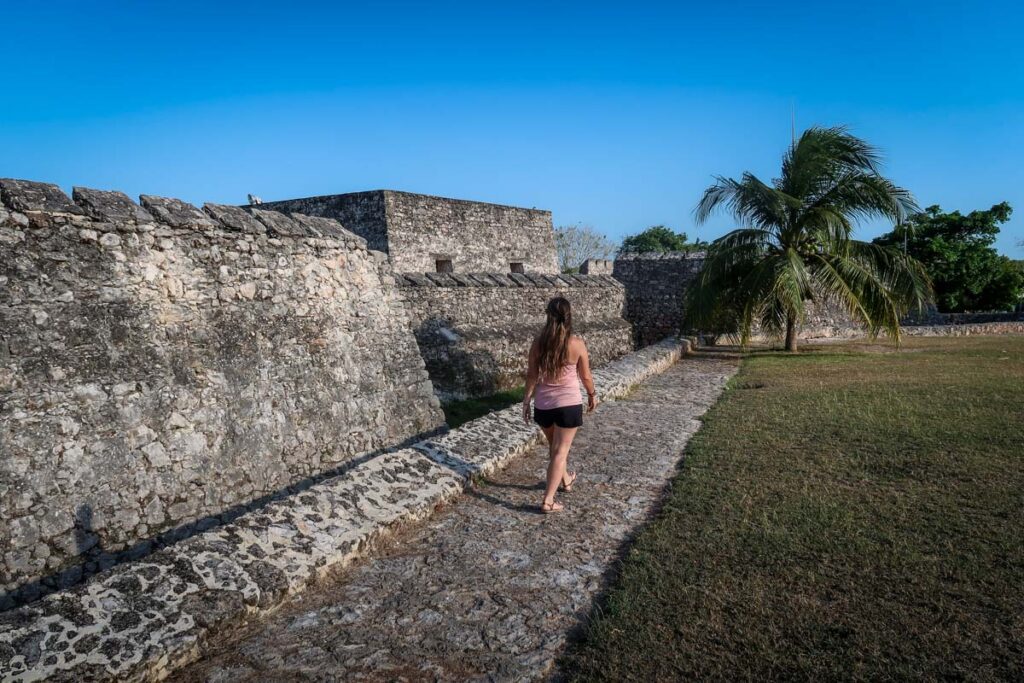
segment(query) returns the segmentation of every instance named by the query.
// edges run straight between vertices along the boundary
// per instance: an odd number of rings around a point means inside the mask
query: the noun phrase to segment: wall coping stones
[[[228,230],[249,234],[267,234],[267,227],[247,212],[235,206],[211,203],[205,203],[202,208],[212,219],[219,222]]]
[[[367,243],[365,239],[346,229],[335,219],[326,218],[294,213],[288,215],[315,236],[339,239],[349,242],[362,249],[367,249]]]
[[[243,209],[248,211],[263,224],[272,236],[283,236],[300,237],[309,236],[309,232],[301,225],[285,214],[275,211],[270,211],[253,208]]]
[[[532,286],[532,282],[523,274],[519,273],[509,273],[508,277],[513,284],[518,287],[528,287]]]
[[[499,284],[499,286],[508,287],[513,287],[517,286],[513,281],[504,274],[495,272],[489,272],[488,274],[490,278]]]
[[[72,196],[75,203],[84,210],[87,215],[96,220],[106,222],[128,222],[137,224],[154,223],[155,219],[151,214],[135,202],[123,192],[100,190],[75,186]]]
[[[156,219],[173,227],[180,228],[186,227],[191,228],[206,229],[219,227],[208,215],[193,205],[180,199],[155,196],[151,195],[140,195],[140,202]]]
[[[436,284],[423,274],[411,273],[403,273],[403,284],[423,287],[426,286],[436,286]]]
[[[277,236],[325,238],[342,241],[352,248],[368,250],[366,240],[347,230],[337,220],[298,214],[286,215],[280,212],[210,203],[204,204],[202,210],[180,199],[140,194],[141,207],[123,192],[74,186],[71,199],[56,184],[0,177],[0,204],[15,212],[29,214],[72,215],[121,226],[144,225],[162,223],[174,228],[221,229],[231,232]]]
[[[509,288],[530,287],[558,288],[573,287],[594,287],[617,288],[623,287],[622,283],[608,275],[596,275],[548,276],[539,274],[459,273],[405,273],[395,274],[398,285],[404,287],[501,287]]]
[[[578,286],[587,280],[581,280],[577,279],[576,274],[568,273],[561,275],[562,279],[567,281],[574,286]]]
[[[15,179],[5,178],[0,180],[0,201],[10,209],[21,212],[41,212],[60,213],[81,215],[85,213],[82,208],[77,205],[55,184]]]
[[[79,585],[0,615],[0,681],[111,679],[130,681],[161,680],[175,669],[199,658],[208,634],[236,624],[248,615],[270,610],[330,570],[345,565],[368,550],[398,524],[428,516],[436,506],[458,495],[476,475],[486,475],[539,442],[540,429],[522,422],[520,407],[516,406],[481,417],[436,439],[358,462],[341,475],[320,482],[303,491],[131,563],[119,565]],[[640,382],[672,365],[690,347],[687,341],[665,340],[593,371],[602,400],[619,397]]]
[[[615,260],[697,260],[706,258],[707,252],[684,252],[674,251],[672,252],[642,252],[638,253],[626,252],[620,252],[615,256]]]
[[[439,286],[451,286],[450,282],[452,279],[448,273],[425,273],[424,275],[433,283]]]

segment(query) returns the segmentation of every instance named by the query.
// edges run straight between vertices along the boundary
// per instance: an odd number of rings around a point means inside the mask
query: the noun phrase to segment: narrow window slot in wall
[[[525,272],[524,268],[524,264],[521,262],[510,262],[510,273],[523,273]]]
[[[436,259],[436,272],[441,273],[450,273],[454,272],[453,260],[449,259]]]

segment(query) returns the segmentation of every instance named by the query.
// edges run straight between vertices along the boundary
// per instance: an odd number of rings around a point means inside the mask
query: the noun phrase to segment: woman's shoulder
[[[573,348],[581,350],[586,349],[586,344],[582,337],[574,334],[570,339],[570,344]]]

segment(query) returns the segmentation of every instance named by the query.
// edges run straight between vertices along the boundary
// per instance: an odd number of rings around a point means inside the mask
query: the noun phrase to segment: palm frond
[[[876,174],[849,170],[819,195],[810,199],[801,220],[814,216],[816,211],[825,208],[838,212],[854,220],[869,219],[884,217],[899,223],[903,222],[908,216],[919,211],[917,202],[909,191]]]
[[[863,322],[872,338],[884,330],[895,342],[900,340],[900,320],[912,310],[922,308],[930,297],[930,284],[922,266],[914,260],[891,248],[852,240],[844,254],[822,254],[816,257],[813,269],[819,292],[842,303],[853,319]]]
[[[713,212],[723,208],[740,223],[766,230],[777,228],[785,224],[789,211],[797,209],[800,205],[799,200],[789,196],[773,187],[764,183],[751,173],[745,173],[740,180],[718,176],[715,183],[707,188],[694,210],[694,217],[697,224],[704,224]]]

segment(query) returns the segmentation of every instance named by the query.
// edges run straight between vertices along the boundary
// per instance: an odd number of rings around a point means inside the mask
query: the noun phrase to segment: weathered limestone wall
[[[372,248],[387,251],[396,272],[435,272],[437,260],[451,260],[455,272],[509,272],[511,263],[522,263],[526,272],[555,274],[559,272],[553,235],[551,212],[545,211],[387,190],[287,200],[265,203],[262,208],[338,219],[345,227],[366,238]]]
[[[632,350],[630,325],[622,318],[624,289],[610,276],[567,275],[549,276],[490,273],[466,274],[406,274],[398,276],[419,346],[438,394],[444,399],[483,395],[522,385],[525,377],[526,357],[531,341],[544,323],[546,303],[554,296],[563,295],[572,303],[575,330],[586,340],[593,365],[599,366]]]
[[[614,262],[613,277],[625,286],[625,317],[632,324],[637,345],[645,346],[681,332],[683,323],[683,306],[686,287],[692,283],[703,266],[704,253],[693,253],[672,252],[664,253],[618,254]]]
[[[141,208],[122,194],[76,188],[74,203],[55,186],[0,180],[0,520],[0,607],[37,594],[40,588],[73,582],[82,574],[113,564],[116,554],[145,555],[153,539],[215,524],[220,514],[334,469],[355,457],[435,430],[444,423],[386,260],[333,221],[211,205],[203,211],[178,200],[143,196]]]
[[[624,284],[626,295],[626,318],[633,324],[637,346],[644,346],[658,341],[669,335],[693,332],[686,324],[684,312],[684,301],[687,288],[693,284],[703,266],[705,255],[701,253],[668,252],[664,253],[621,254],[615,258],[613,276]],[[799,331],[802,338],[824,338],[850,336],[862,333],[861,328],[853,324],[841,307],[830,303],[809,302],[806,308],[806,318]],[[763,340],[762,336],[755,330],[754,339]]]
[[[164,681],[176,669],[197,659],[206,647],[208,635],[236,628],[253,615],[270,612],[320,578],[360,556],[399,524],[424,517],[461,492],[476,475],[487,476],[533,447],[542,436],[537,425],[522,422],[519,406],[490,413],[444,435],[355,463],[345,474],[320,481],[301,493],[162,549],[138,561],[122,564],[77,586],[0,615],[0,681]],[[602,402],[622,396],[641,381],[670,367],[688,347],[683,341],[655,345],[594,371],[595,384]]]
[[[665,253],[661,254],[620,254],[615,258],[613,274],[625,287],[626,317],[633,326],[638,346],[645,346],[678,332],[690,333],[685,320],[683,304],[686,290],[695,280],[703,265],[704,253]],[[941,314],[933,310],[919,316],[909,316],[902,321],[903,333],[912,336],[925,335],[1014,334],[1024,326],[1024,313],[1016,312]],[[798,334],[803,339],[856,338],[864,336],[864,328],[849,317],[843,307],[832,301],[810,301],[805,305],[805,317]],[[754,329],[753,340],[758,342],[773,341]]]

